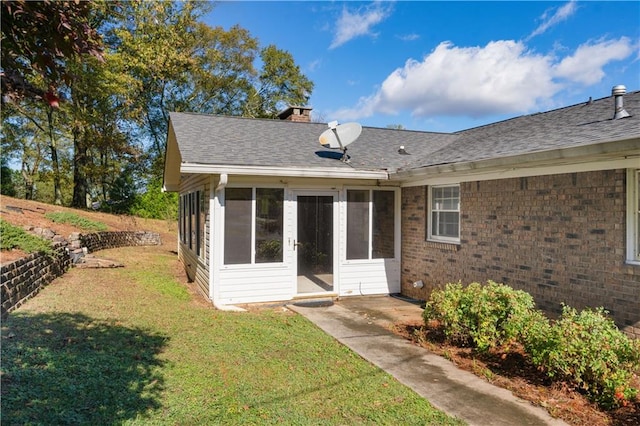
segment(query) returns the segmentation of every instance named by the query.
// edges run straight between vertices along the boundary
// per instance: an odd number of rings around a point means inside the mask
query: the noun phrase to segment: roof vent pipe
[[[615,104],[615,110],[613,120],[628,117],[631,115],[624,109],[623,102],[623,96],[626,92],[626,87],[623,85],[617,85],[612,88],[612,95],[614,96]]]

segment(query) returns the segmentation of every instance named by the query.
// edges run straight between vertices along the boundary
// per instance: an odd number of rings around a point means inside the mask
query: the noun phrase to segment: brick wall
[[[625,265],[626,170],[602,171],[463,183],[461,187],[461,243],[456,245],[425,242],[426,187],[404,188],[402,196],[402,293],[415,298],[426,299],[433,288],[442,287],[448,282],[484,282],[489,279],[526,291],[533,295],[539,307],[550,313],[558,313],[563,302],[576,308],[605,306],[620,327],[630,334],[640,337],[640,266]],[[423,279],[424,289],[413,288],[412,283]]]
[[[54,243],[54,255],[48,255],[40,253],[36,253],[2,266],[0,270],[1,317],[5,317],[8,313],[17,308],[56,278],[62,276],[73,263],[70,251],[74,242],[65,242]],[[81,242],[90,252],[111,248],[130,246],[159,245],[161,243],[159,234],[145,231],[125,231],[121,232],[103,232],[85,235],[77,235]]]

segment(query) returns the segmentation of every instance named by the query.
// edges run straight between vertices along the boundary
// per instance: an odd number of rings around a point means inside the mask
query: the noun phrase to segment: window
[[[204,258],[205,254],[205,248],[206,244],[205,235],[206,234],[205,227],[206,217],[208,206],[205,199],[205,191],[198,191],[199,197],[199,214],[198,227],[199,231],[198,240],[198,244],[199,248],[198,253],[201,258]]]
[[[378,190],[347,190],[347,260],[364,259],[389,258],[395,258],[395,192]]]
[[[449,242],[459,242],[460,237],[459,232],[460,204],[459,185],[451,186],[437,186],[429,187],[429,212],[428,239]]]
[[[235,264],[270,263],[283,261],[282,243],[283,239],[283,207],[284,193],[283,189],[263,188],[229,188],[225,189],[225,210],[224,263],[228,265]]]
[[[197,191],[186,194],[180,195],[179,213],[180,242],[203,258],[204,254],[204,228],[205,214],[204,191]]]
[[[365,190],[349,190],[347,193],[347,259],[369,259],[369,191]]]
[[[627,262],[636,264],[640,264],[640,169],[628,169],[627,172]]]

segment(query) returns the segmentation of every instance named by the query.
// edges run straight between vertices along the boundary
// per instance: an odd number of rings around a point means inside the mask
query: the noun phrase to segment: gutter
[[[388,180],[389,178],[387,171],[369,170],[359,170],[351,168],[318,168],[306,167],[248,166],[216,165],[189,163],[182,163],[180,166],[180,173],[205,174],[217,174],[257,176],[290,177],[329,178],[358,179],[383,180]]]
[[[407,186],[422,185],[421,180],[459,176],[468,176],[477,179],[478,175],[491,173],[493,175],[500,173],[526,176],[525,170],[529,169],[549,167],[564,167],[590,163],[595,164],[599,162],[622,160],[630,163],[630,167],[640,162],[640,137],[613,142],[605,142],[596,144],[528,153],[505,157],[462,162],[455,162],[398,171],[390,176],[389,180],[406,182]],[[572,171],[567,169],[563,172]]]

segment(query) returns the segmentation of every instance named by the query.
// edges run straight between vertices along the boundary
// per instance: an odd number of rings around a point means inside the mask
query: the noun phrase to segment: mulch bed
[[[532,364],[521,349],[513,348],[508,352],[497,350],[484,354],[479,354],[469,347],[461,347],[447,343],[441,330],[436,326],[429,327],[422,323],[400,323],[394,325],[394,331],[412,342],[448,359],[460,368],[472,372],[493,384],[509,390],[518,397],[545,408],[552,416],[563,420],[571,425],[610,426],[623,426],[640,425],[640,397],[634,402],[612,411],[602,411],[575,388],[564,382],[552,381]],[[640,389],[640,377],[635,376],[634,386]]]

